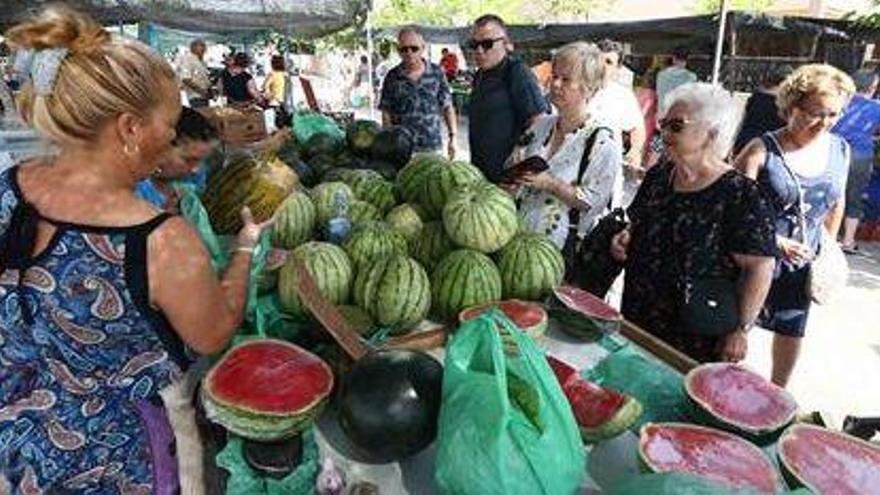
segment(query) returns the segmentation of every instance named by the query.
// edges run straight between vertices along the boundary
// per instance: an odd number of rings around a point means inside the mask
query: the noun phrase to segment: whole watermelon
[[[453,193],[467,186],[480,182],[484,180],[482,173],[474,166],[469,163],[461,161],[456,161],[443,166],[434,167],[426,176],[422,186],[422,190],[419,196],[418,202],[430,219],[437,219],[441,217],[444,207]]]
[[[423,267],[416,261],[404,255],[396,255],[377,260],[365,270],[360,271],[356,278],[354,288],[354,297],[357,304],[368,312],[380,325],[404,331],[424,319],[430,307],[431,298],[429,278]]]
[[[345,149],[335,156],[334,163],[336,167],[339,167],[355,169],[364,169],[367,165],[367,161],[353,152],[347,149]]]
[[[421,219],[416,211],[411,205],[404,203],[393,208],[386,216],[385,221],[411,243],[417,238],[422,230],[423,226]]]
[[[382,220],[382,212],[372,204],[361,200],[353,200],[349,207],[349,215],[353,229],[365,224]]]
[[[334,137],[325,133],[315,133],[305,143],[302,148],[306,156],[310,158],[321,154],[332,155],[336,154],[339,151],[341,143]]]
[[[410,255],[418,261],[430,272],[439,262],[443,258],[455,249],[455,245],[446,232],[442,222],[436,221],[424,223],[419,235],[410,243]]]
[[[322,153],[309,158],[308,163],[316,177],[322,177],[332,170],[338,167],[338,161],[333,155]]]
[[[366,162],[362,165],[367,169],[378,172],[385,180],[394,181],[397,175],[399,167],[398,167],[391,163],[386,161],[372,159]]]
[[[383,179],[378,179],[356,180],[351,185],[355,197],[359,199],[370,203],[377,207],[382,214],[386,213],[398,203],[394,184]]]
[[[489,257],[479,252],[467,249],[460,249],[451,253],[441,260],[433,272],[431,277],[433,313],[442,318],[447,320],[455,318],[461,311],[473,306],[501,299],[502,293],[502,287],[500,274],[496,266]]]
[[[415,143],[413,134],[410,130],[402,126],[392,126],[383,129],[375,136],[371,150],[371,155],[374,159],[389,162],[400,168],[407,164],[412,155]]]
[[[346,204],[350,206],[355,197],[349,186],[341,182],[328,182],[317,185],[311,192],[312,199],[316,208],[316,219],[319,225],[324,225],[333,216],[333,212],[336,199],[338,197]]]
[[[261,222],[269,219],[296,185],[296,174],[279,160],[261,161],[245,156],[238,156],[221,169],[211,174],[201,199],[209,216],[212,225],[216,233],[227,235],[236,234],[243,226],[240,215],[243,207],[248,205],[256,221]]]
[[[376,136],[381,131],[381,127],[377,122],[370,120],[360,119],[354,121],[347,126],[346,131],[346,140],[349,147],[356,155],[363,156],[369,156]]]
[[[424,189],[423,186],[427,177],[435,167],[446,165],[449,162],[443,157],[434,153],[415,153],[409,163],[397,174],[397,183],[398,189],[404,201],[409,203],[416,204],[420,198]]]
[[[377,260],[399,254],[407,254],[407,244],[405,239],[388,225],[383,222],[371,222],[363,225],[354,230],[344,244],[344,248],[351,260],[356,270],[361,271],[368,268],[371,264]]]
[[[515,298],[529,300],[540,300],[551,294],[553,289],[562,283],[565,269],[564,260],[560,251],[552,242],[543,235],[527,234],[519,234],[500,251],[498,265],[502,280],[503,294],[505,299]]]
[[[378,172],[367,169],[353,169],[351,172],[346,174],[342,180],[347,184],[354,189],[356,185],[368,181],[383,180],[383,177]]]
[[[316,209],[312,201],[304,191],[294,191],[285,200],[279,208],[274,224],[272,234],[272,242],[273,246],[285,249],[293,249],[311,239],[316,221]]]
[[[335,305],[345,304],[348,300],[353,279],[352,267],[344,251],[340,248],[332,244],[320,242],[307,242],[294,249],[288,261],[280,270],[278,285],[280,307],[287,313],[293,316],[302,318],[310,314],[302,302],[296,290],[298,279],[295,268],[295,263],[303,263],[317,285],[322,295]]]
[[[327,171],[321,178],[321,182],[343,182],[348,184],[357,170],[345,167],[341,167],[339,168],[334,168]]]
[[[480,182],[453,193],[443,210],[443,224],[451,239],[458,245],[486,253],[492,253],[504,247],[514,236],[518,229],[518,220],[516,206],[512,197],[500,188],[487,182]]]

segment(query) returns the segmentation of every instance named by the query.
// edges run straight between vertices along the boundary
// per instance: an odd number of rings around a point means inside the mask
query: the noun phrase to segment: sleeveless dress
[[[849,145],[841,138],[831,133],[827,165],[822,173],[814,177],[805,177],[789,170],[784,161],[784,154],[772,133],[766,133],[761,138],[767,151],[767,158],[757,177],[758,184],[774,211],[774,219],[777,235],[804,242],[817,254],[821,249],[823,223],[827,215],[844,195],[850,159]],[[778,256],[773,283],[758,321],[760,326],[786,336],[803,337],[811,304],[807,289],[810,264],[798,266]],[[805,229],[801,229],[798,218],[801,190],[803,195]],[[797,180],[791,174],[796,174]]]
[[[127,227],[100,227],[57,222],[44,218],[25,201],[17,183],[17,167],[0,174],[0,408],[0,493],[5,481],[14,493],[101,493],[171,494],[180,492],[175,436],[169,412],[177,406],[166,392],[175,389],[190,361],[183,345],[162,314],[153,309],[149,304],[146,264],[147,236],[170,216],[164,213],[143,224]],[[38,219],[57,227],[47,248],[31,257]]]

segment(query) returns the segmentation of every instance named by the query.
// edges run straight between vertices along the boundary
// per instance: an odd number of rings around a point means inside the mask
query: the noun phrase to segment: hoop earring
[[[140,150],[139,151],[139,147],[136,143],[133,150],[131,149],[129,143],[126,143],[123,148],[123,151],[127,156],[132,157],[138,154]]]

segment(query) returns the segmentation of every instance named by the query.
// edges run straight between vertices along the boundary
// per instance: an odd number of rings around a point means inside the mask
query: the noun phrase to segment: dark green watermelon
[[[346,127],[346,141],[350,150],[355,154],[361,156],[369,156],[375,137],[381,131],[381,126],[376,122],[369,120],[356,120]]]
[[[314,170],[309,164],[298,157],[289,156],[285,159],[279,156],[282,162],[295,171],[300,180],[300,183],[307,187],[311,187],[317,183],[319,179],[319,177]]]
[[[327,134],[321,133],[316,133],[309,138],[303,146],[303,150],[308,158],[311,158],[321,154],[333,155],[338,152],[341,144],[337,139]]]
[[[366,159],[356,155],[354,152],[348,149],[345,149],[336,156],[337,167],[356,169],[366,168],[368,163]]]
[[[391,126],[381,130],[375,137],[371,151],[371,155],[373,159],[391,163],[399,169],[406,165],[409,161],[414,150],[415,141],[412,132],[407,128],[400,126]]]
[[[331,170],[337,167],[337,160],[333,155],[327,154],[319,154],[309,159],[308,163],[311,167],[316,177],[321,178]]]
[[[376,171],[385,179],[391,181],[395,180],[397,175],[398,169],[394,164],[386,161],[376,160],[372,160],[366,163],[365,168]]]

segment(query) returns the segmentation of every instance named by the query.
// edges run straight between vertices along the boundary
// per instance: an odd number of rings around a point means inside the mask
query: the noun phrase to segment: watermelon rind
[[[791,410],[786,416],[759,428],[741,423],[732,418],[726,417],[721,413],[712,409],[711,403],[700,397],[693,387],[693,383],[700,374],[735,368],[753,375],[760,379],[764,379],[749,369],[735,363],[705,363],[690,370],[684,378],[683,383],[685,393],[694,409],[695,414],[700,422],[741,436],[760,445],[766,445],[776,440],[781,432],[795,420],[798,410],[795,399],[788,391],[769,382],[767,385],[792,405]]]
[[[585,290],[568,285],[562,285],[552,290],[556,299],[568,308],[596,321],[602,321],[610,323],[620,323],[622,320],[622,315],[603,300]],[[573,296],[575,294],[590,302],[591,306],[587,306],[576,301]],[[616,328],[616,326],[612,325],[607,328]]]
[[[206,415],[211,421],[221,425],[229,431],[246,438],[261,441],[275,441],[291,437],[303,431],[319,416],[334,386],[333,374],[330,368],[323,360],[294,344],[276,339],[252,339],[243,342],[228,350],[207,373],[203,380],[200,396]],[[227,402],[217,397],[212,387],[214,374],[235,351],[247,346],[256,344],[263,345],[269,341],[276,345],[289,347],[304,355],[311,356],[320,367],[325,371],[327,383],[325,389],[318,393],[310,403],[294,411],[282,412],[259,411],[237,404]]]
[[[537,338],[544,334],[548,325],[548,317],[546,311],[538,304],[516,299],[510,299],[502,301],[496,301],[472,306],[460,312],[458,318],[459,322],[463,323],[468,320],[476,317],[483,313],[486,309],[493,307],[497,307],[504,313],[503,305],[510,304],[528,305],[534,309],[538,309],[543,313],[543,317],[541,321],[534,325],[526,327],[520,327],[525,333],[533,338]],[[517,323],[511,319],[515,324]]]
[[[643,406],[638,400],[631,396],[627,396],[624,404],[605,422],[601,426],[595,427],[586,427],[579,425],[579,429],[583,440],[587,443],[596,443],[616,437],[629,429],[636,423],[643,413]]]

